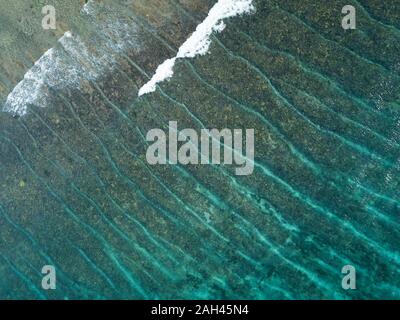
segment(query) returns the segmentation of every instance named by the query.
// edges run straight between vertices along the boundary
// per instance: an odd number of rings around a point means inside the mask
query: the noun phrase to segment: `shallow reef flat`
[[[209,53],[190,59],[177,59],[173,77],[159,84],[156,91],[139,97],[139,90],[152,76],[161,63],[177,54],[178,49],[204,19],[217,1],[190,0],[78,2],[54,1],[55,8],[61,7],[60,29],[27,36],[12,19],[14,9],[27,1],[0,2],[6,10],[0,16],[2,46],[8,41],[7,50],[0,51],[0,96],[4,110],[0,117],[0,298],[9,299],[400,299],[400,196],[400,8],[397,0],[379,1],[253,0],[255,12],[226,19],[224,32],[212,34]],[[146,133],[153,128],[168,130],[169,121],[177,121],[180,128],[253,128],[255,132],[254,174],[237,177],[234,167],[227,165],[150,165],[146,160]],[[345,31],[341,28],[342,7],[351,3],[357,10],[357,30]],[[41,287],[43,265],[55,265],[57,272],[57,289],[45,291]],[[343,290],[341,269],[351,264],[357,269],[357,290]],[[26,10],[41,18],[40,8],[27,6]]]

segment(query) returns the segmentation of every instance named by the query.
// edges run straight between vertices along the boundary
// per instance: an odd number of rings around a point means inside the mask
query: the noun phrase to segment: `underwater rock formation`
[[[204,20],[217,1],[175,0],[93,1],[62,16],[59,29],[29,38],[6,12],[1,14],[1,43],[9,49],[1,52],[0,95],[4,111],[0,115],[0,297],[7,299],[119,299],[172,298],[176,299],[221,298],[235,299],[400,298],[400,199],[399,195],[400,169],[400,71],[399,51],[400,41],[399,9],[395,1],[377,1],[253,0],[254,12],[224,19],[224,32],[212,34],[208,54],[189,59],[177,59],[171,79],[158,84],[156,91],[139,97],[139,89],[149,81],[163,61],[176,56],[180,47]],[[235,176],[235,167],[224,165],[187,165],[153,166],[146,162],[146,132],[158,127],[167,132],[170,121],[177,121],[181,129],[230,128],[255,129],[254,173],[247,176]],[[356,6],[358,28],[350,32],[340,28],[341,9],[346,3]],[[57,271],[57,290],[41,290],[41,270],[44,265],[54,265]],[[349,264],[357,268],[357,290],[342,290],[342,266]]]

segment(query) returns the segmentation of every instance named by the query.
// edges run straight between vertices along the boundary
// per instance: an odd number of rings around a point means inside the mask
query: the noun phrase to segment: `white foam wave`
[[[203,55],[208,52],[211,42],[210,36],[214,32],[221,32],[225,29],[225,25],[223,19],[247,13],[250,13],[254,11],[253,0],[219,0],[211,9],[205,20],[197,26],[196,30],[183,44],[179,49],[176,56],[163,62],[157,69],[152,79],[139,89],[139,96],[155,91],[157,84],[170,78],[173,76],[173,68],[177,59],[182,58],[193,58],[199,55]]]
[[[89,1],[82,10],[88,14],[97,31],[96,36],[84,42],[79,36],[68,31],[59,39],[57,45],[49,50],[38,59],[31,69],[27,71],[23,78],[14,88],[7,98],[3,110],[12,114],[22,116],[27,113],[29,105],[35,105],[43,107],[48,107],[50,94],[48,88],[59,89],[66,88],[79,88],[82,80],[95,80],[107,71],[112,69],[116,62],[115,58],[120,52],[130,48],[140,49],[136,36],[137,26],[134,22],[127,22],[111,14],[105,18],[98,16],[94,1]]]

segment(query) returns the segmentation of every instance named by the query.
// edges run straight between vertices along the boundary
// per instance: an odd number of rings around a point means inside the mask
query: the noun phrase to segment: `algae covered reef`
[[[400,8],[397,0],[379,1],[253,0],[254,11],[227,17],[212,32],[207,54],[176,59],[172,76],[157,85],[155,91],[139,96],[139,91],[152,77],[163,62],[179,55],[179,49],[205,19],[218,1],[189,0],[83,1],[49,1],[57,12],[57,29],[41,30],[43,1],[1,1],[0,27],[0,99],[3,111],[0,115],[0,298],[9,299],[400,299],[400,199],[399,195],[400,169]],[[204,128],[254,129],[254,171],[248,175],[237,175],[233,166],[223,164],[153,165],[146,160],[147,133],[156,127],[168,132],[171,122],[198,132]],[[357,11],[357,29],[344,31],[341,24],[342,7],[352,5]],[[44,265],[54,266],[57,276],[56,290],[42,290],[42,271]],[[349,265],[357,271],[357,289],[344,291],[342,268]]]

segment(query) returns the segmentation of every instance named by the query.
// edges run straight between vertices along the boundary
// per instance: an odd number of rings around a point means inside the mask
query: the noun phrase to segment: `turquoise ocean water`
[[[28,110],[24,116],[0,112],[0,299],[400,299],[400,5],[398,1],[377,1],[253,0],[256,13],[227,19],[223,33],[213,35],[209,54],[197,58],[177,60],[174,77],[160,85],[155,93],[138,98],[138,90],[151,76],[162,61],[175,55],[178,48],[205,17],[215,1],[94,1],[70,21],[71,37],[19,50],[10,64],[3,61],[0,72],[1,100],[7,109],[7,96],[14,91],[14,104]],[[178,121],[179,128],[255,128],[255,166],[253,175],[237,176],[230,165],[152,166],[146,162],[146,133],[153,128],[168,129],[168,121]],[[344,31],[341,26],[342,8],[349,3],[357,9],[357,29]],[[43,290],[41,269],[44,265],[54,265],[57,272],[57,290]],[[353,265],[357,272],[357,290],[342,290],[342,270],[344,265]],[[31,67],[48,48],[54,48],[39,68]],[[32,77],[15,89],[30,68]],[[25,32],[18,39],[23,47]]]

